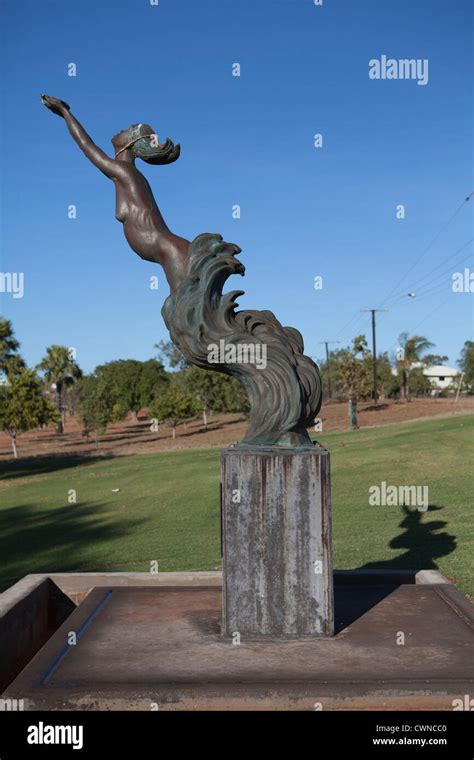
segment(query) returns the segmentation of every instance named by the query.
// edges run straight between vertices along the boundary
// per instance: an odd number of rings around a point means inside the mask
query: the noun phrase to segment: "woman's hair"
[[[152,164],[157,164],[170,163],[179,157],[180,147],[167,138],[163,145],[159,144],[158,137],[150,125],[141,123],[133,125],[119,133],[112,138],[116,156],[128,147],[132,150],[134,156]]]

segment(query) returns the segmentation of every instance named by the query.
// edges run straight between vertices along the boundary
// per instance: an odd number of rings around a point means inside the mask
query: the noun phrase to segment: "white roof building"
[[[433,390],[432,391],[433,395],[438,390],[450,389],[451,390],[457,390],[458,380],[461,374],[459,370],[443,365],[431,365],[433,366],[423,368],[423,373],[425,377],[429,378]],[[411,369],[423,367],[422,362],[415,362],[411,365]],[[392,373],[395,377],[398,373],[396,368],[392,368]]]
[[[457,386],[456,379],[460,374],[459,370],[442,365],[435,365],[424,368],[423,373],[425,377],[428,377],[434,389],[442,390],[450,388],[453,389]]]

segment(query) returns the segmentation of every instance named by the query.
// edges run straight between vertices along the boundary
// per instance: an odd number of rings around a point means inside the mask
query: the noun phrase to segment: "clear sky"
[[[308,355],[322,357],[324,340],[340,340],[343,346],[358,332],[370,336],[369,316],[358,309],[378,307],[393,290],[401,296],[385,302],[390,312],[379,315],[378,349],[393,350],[402,331],[426,335],[454,366],[464,341],[472,338],[472,294],[451,292],[451,273],[472,267],[472,244],[455,253],[471,239],[474,197],[460,208],[465,197],[474,190],[472,172],[472,1],[464,0],[324,0],[322,7],[309,0],[161,0],[153,6],[149,0],[2,0],[4,21],[1,60],[6,82],[2,103],[2,272],[24,272],[24,298],[2,295],[2,313],[11,319],[28,364],[36,364],[52,342],[74,347],[83,370],[116,358],[147,359],[155,354],[154,343],[168,336],[159,311],[169,290],[160,267],[141,260],[129,249],[114,215],[114,185],[86,160],[68,134],[64,122],[40,105],[40,92],[64,99],[95,141],[110,154],[112,135],[135,122],[151,123],[161,139],[168,136],[183,146],[179,161],[167,167],[137,163],[150,182],[163,215],[173,231],[189,239],[202,232],[217,232],[241,246],[246,279],[232,278],[226,287],[246,289],[239,307],[273,310],[281,321],[302,331]],[[382,57],[429,59],[427,85],[411,80],[369,79],[369,60]],[[150,277],[159,274],[159,291],[150,290]],[[241,219],[232,219],[232,205],[241,205]],[[405,219],[396,219],[396,205],[405,205]],[[323,148],[314,147],[314,134],[323,134]],[[77,206],[77,219],[68,219],[68,205]],[[232,64],[240,63],[241,77],[232,76]],[[76,65],[76,77],[67,76],[70,62]],[[323,277],[323,289],[313,287],[316,276]]]

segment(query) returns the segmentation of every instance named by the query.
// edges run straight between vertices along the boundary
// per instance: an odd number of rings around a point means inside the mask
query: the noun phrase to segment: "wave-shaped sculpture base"
[[[231,274],[245,274],[244,266],[235,257],[241,250],[238,246],[223,241],[221,235],[205,233],[195,238],[190,245],[187,271],[180,284],[164,302],[162,314],[173,341],[190,362],[202,368],[228,374],[238,379],[245,387],[250,403],[250,417],[248,431],[240,445],[268,445],[291,446],[312,445],[306,428],[313,424],[321,405],[321,382],[318,367],[311,359],[303,354],[304,346],[302,336],[296,329],[282,326],[271,311],[235,310],[238,305],[235,299],[245,292],[238,290],[223,294],[222,288]]]

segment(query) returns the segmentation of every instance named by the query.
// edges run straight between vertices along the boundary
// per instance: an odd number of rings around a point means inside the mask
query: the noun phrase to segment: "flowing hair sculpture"
[[[245,292],[239,289],[222,295],[223,285],[231,274],[244,275],[244,266],[235,257],[241,250],[237,245],[225,242],[218,234],[201,234],[190,244],[187,272],[177,290],[166,299],[162,310],[162,314],[173,341],[190,362],[202,368],[222,372],[237,378],[245,387],[250,403],[250,419],[247,433],[240,445],[312,445],[305,427],[312,424],[320,408],[322,395],[320,375],[316,364],[303,353],[304,348],[302,336],[296,329],[282,326],[271,311],[234,311],[238,305],[235,299]],[[209,362],[210,346],[222,344],[222,340],[226,347],[252,344],[266,348],[266,366],[263,370],[251,362]]]

